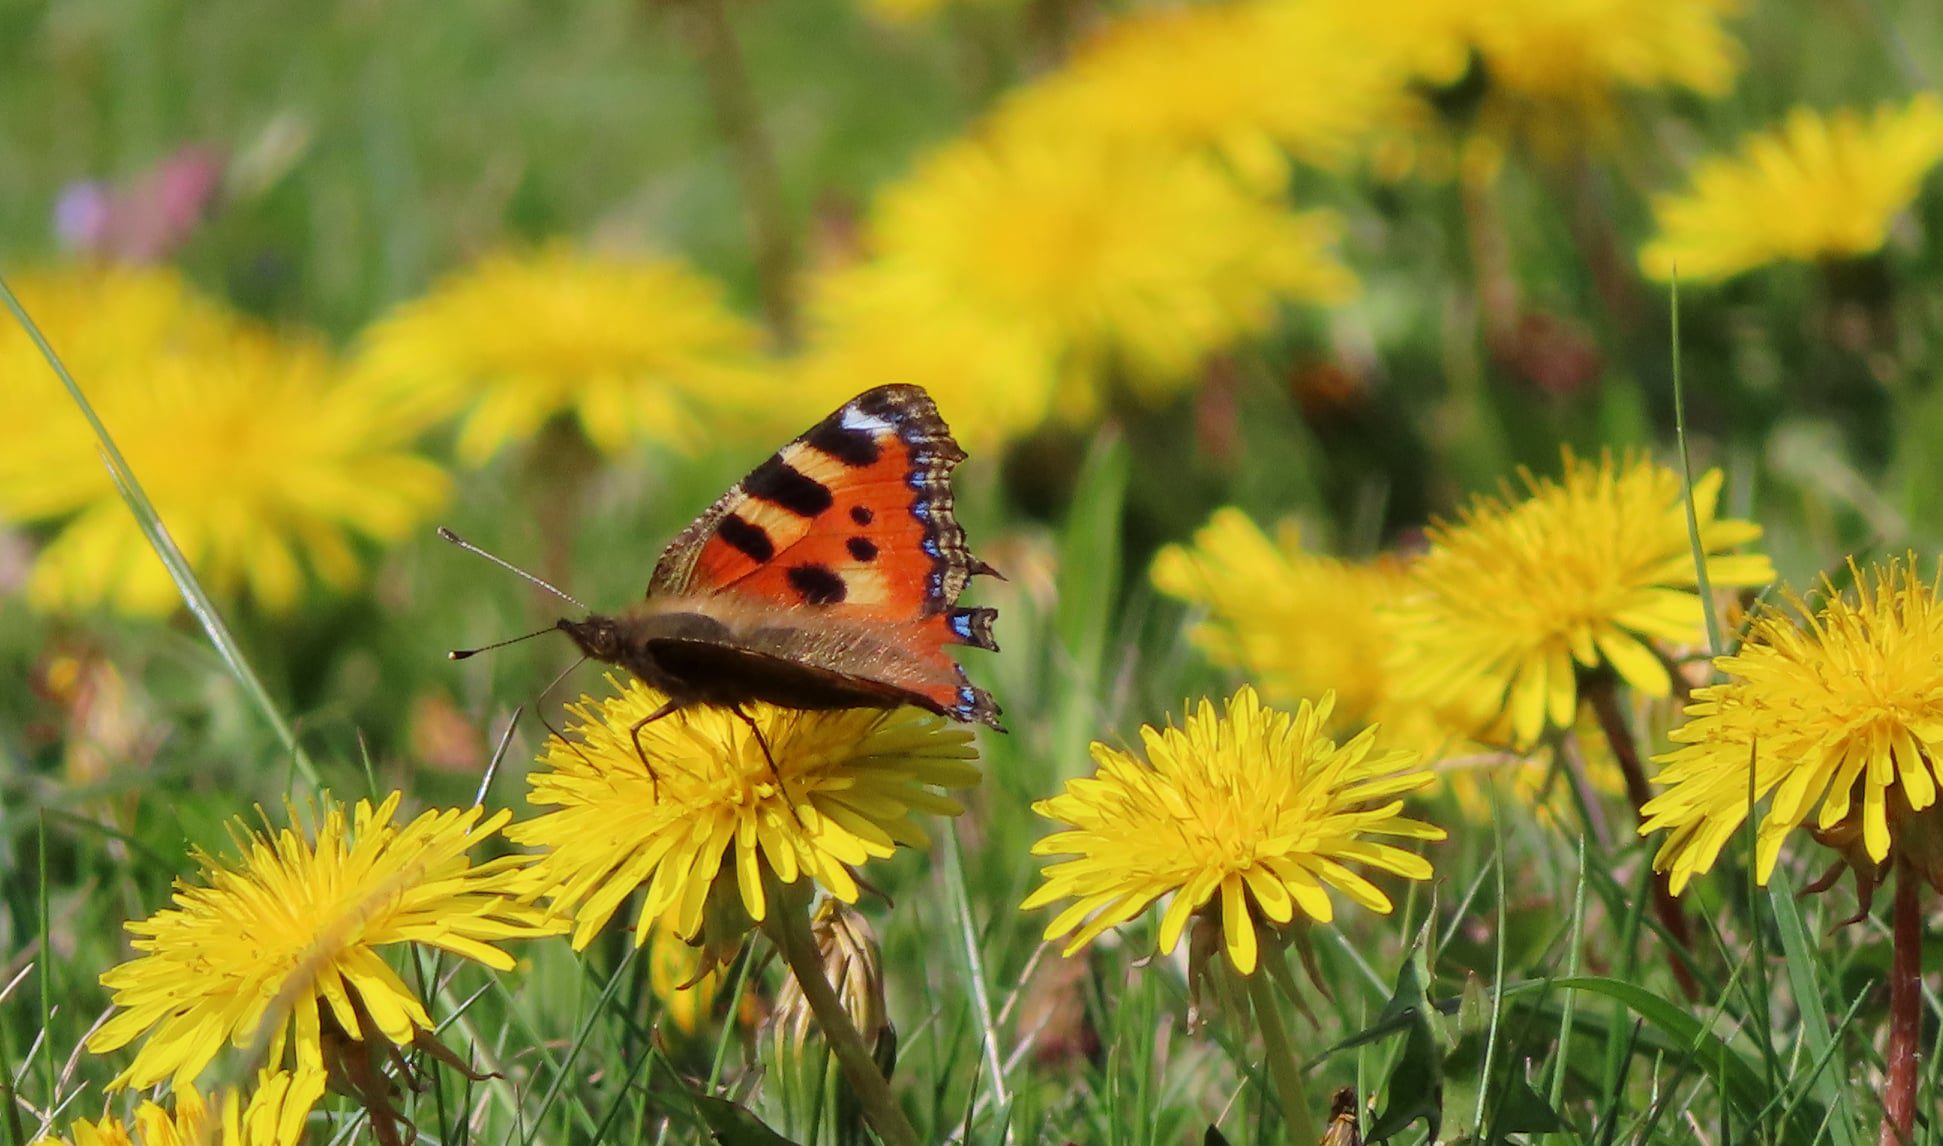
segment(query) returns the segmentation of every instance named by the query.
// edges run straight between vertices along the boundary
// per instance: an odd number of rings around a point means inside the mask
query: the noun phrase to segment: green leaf
[[[713,1096],[695,1095],[692,1100],[716,1141],[724,1146],[801,1146],[792,1140],[778,1134],[741,1105]]]
[[[1491,1143],[1503,1142],[1509,1134],[1530,1134],[1569,1131],[1570,1127],[1545,1099],[1535,1092],[1521,1073],[1514,1069],[1507,1071],[1493,1099],[1493,1115],[1484,1141]]]
[[[1443,1053],[1439,1022],[1427,996],[1428,966],[1423,932],[1399,970],[1395,991],[1379,1016],[1378,1026],[1400,1022],[1406,1031],[1404,1048],[1383,1089],[1388,1101],[1372,1124],[1365,1140],[1372,1144],[1388,1140],[1420,1119],[1427,1124],[1429,1141],[1438,1141],[1442,1120],[1443,1084]]]

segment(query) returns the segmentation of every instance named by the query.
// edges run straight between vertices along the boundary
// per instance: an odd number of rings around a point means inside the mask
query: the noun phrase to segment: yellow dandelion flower
[[[1522,471],[1526,498],[1478,496],[1457,523],[1432,526],[1430,550],[1412,568],[1411,589],[1396,607],[1397,641],[1390,660],[1399,702],[1422,701],[1446,712],[1483,711],[1490,718],[1476,734],[1492,742],[1533,746],[1547,730],[1569,727],[1577,715],[1580,672],[1606,668],[1647,696],[1666,697],[1672,689],[1664,645],[1698,645],[1705,633],[1680,475],[1640,455],[1588,461],[1565,451],[1560,481]],[[1709,580],[1714,587],[1755,586],[1773,579],[1767,557],[1726,552],[1761,536],[1758,524],[1715,515],[1723,475],[1711,470],[1695,483],[1692,494]]]
[[[1505,0],[1491,5],[1457,5],[1467,11],[1468,29],[1485,60],[1492,82],[1521,96],[1586,106],[1607,98],[1615,89],[1682,89],[1708,97],[1726,94],[1739,72],[1742,50],[1724,23],[1739,7],[1737,0]]]
[[[28,270],[8,276],[9,285],[84,388],[98,378],[179,355],[194,357],[232,335],[240,320],[221,304],[199,292],[172,268],[98,264]],[[9,385],[15,399],[31,380],[49,374],[43,358],[23,327],[11,320],[0,324],[0,378],[20,381]],[[10,425],[0,430],[11,437],[19,427]],[[0,450],[0,465],[4,465],[10,450]]]
[[[313,341],[276,337],[236,320],[226,329],[185,336],[179,351],[126,362],[101,354],[95,372],[76,377],[194,571],[216,595],[233,595],[244,589],[264,608],[284,611],[299,602],[308,570],[338,590],[356,583],[360,567],[352,536],[392,542],[417,527],[446,497],[449,483],[439,467],[408,450],[390,430],[384,410],[339,382],[330,356]],[[64,523],[37,558],[28,593],[37,608],[66,611],[105,605],[140,616],[166,613],[180,604],[176,588],[125,506],[99,455],[98,440],[45,366],[22,376],[10,397],[21,432],[0,431],[0,518]],[[106,311],[96,326],[72,332],[77,346],[120,336]]]
[[[609,455],[647,441],[682,449],[705,435],[700,414],[742,401],[756,408],[765,378],[758,366],[756,328],[727,308],[721,288],[684,264],[669,259],[633,259],[585,253],[558,242],[532,252],[500,252],[446,278],[424,297],[405,304],[367,331],[358,360],[358,377],[391,402],[394,417],[415,429],[463,414],[456,451],[467,464],[481,464],[511,442],[528,440],[553,418],[572,414],[587,440]]]
[[[1159,141],[1187,147],[1208,147],[1265,191],[1280,191],[1288,175],[1286,157],[1338,168],[1354,155],[1374,125],[1397,116],[1420,48],[1388,32],[1391,25],[1345,3],[1248,0],[1238,3],[1146,11],[1116,22],[1062,67],[1014,95],[1005,113],[1023,129],[1055,130],[1107,140]]]
[[[413,941],[505,971],[515,962],[496,942],[560,931],[542,909],[513,898],[527,888],[526,857],[512,856],[474,864],[468,853],[508,821],[510,812],[486,816],[482,808],[426,812],[404,825],[393,822],[403,795],[395,792],[377,807],[361,799],[352,812],[328,797],[313,836],[291,826],[272,833],[235,825],[232,839],[242,859],[227,863],[200,852],[201,882],[177,881],[173,907],[127,926],[139,955],[100,976],[118,1010],[86,1044],[93,1053],[113,1052],[146,1033],[146,1039],[113,1085],[145,1087],[170,1077],[177,1088],[191,1083],[227,1042],[240,1047],[266,1045],[270,1064],[281,1064],[288,1048],[299,1070],[323,1068],[326,1042],[335,1037],[408,1046],[434,1026],[414,992],[377,953],[384,946]]]
[[[757,703],[746,707],[769,747],[774,769],[747,725],[727,709],[694,707],[641,727],[638,754],[630,730],[666,699],[635,680],[604,701],[586,697],[571,707],[570,742],[552,738],[530,780],[529,803],[555,809],[508,829],[510,839],[546,850],[535,869],[558,909],[574,914],[573,945],[584,949],[636,887],[646,887],[637,922],[636,944],[645,943],[656,919],[687,940],[701,936],[710,911],[741,911],[758,923],[768,915],[767,879],[787,885],[807,876],[839,899],[854,903],[859,890],[851,869],[905,846],[924,847],[928,840],[913,813],[960,815],[963,806],[939,790],[974,786],[980,779],[971,733],[917,709],[801,711]]]
[[[1401,796],[1434,782],[1407,751],[1377,749],[1373,729],[1339,745],[1326,735],[1334,697],[1300,705],[1293,715],[1264,708],[1253,690],[1243,687],[1220,712],[1206,699],[1180,729],[1141,728],[1147,760],[1097,742],[1091,747],[1098,775],[1068,782],[1061,794],[1035,804],[1038,813],[1066,827],[1033,845],[1036,855],[1072,856],[1046,866],[1044,884],[1021,905],[1028,911],[1065,899],[1073,900],[1045,929],[1046,939],[1065,937],[1067,955],[1137,916],[1162,897],[1172,897],[1160,924],[1159,949],[1171,953],[1196,912],[1217,917],[1230,963],[1244,975],[1257,967],[1260,927],[1279,928],[1303,916],[1324,924],[1334,919],[1331,889],[1368,910],[1387,913],[1393,905],[1383,891],[1346,865],[1353,863],[1413,879],[1427,879],[1433,869],[1423,857],[1370,837],[1434,840],[1445,837],[1441,828],[1402,816]]]
[[[1155,558],[1150,577],[1161,592],[1207,609],[1209,617],[1192,628],[1191,637],[1215,664],[1243,669],[1272,702],[1290,702],[1334,689],[1338,720],[1359,726],[1375,717],[1387,693],[1385,657],[1392,640],[1382,608],[1402,594],[1407,583],[1404,564],[1390,560],[1358,564],[1304,550],[1296,525],[1286,522],[1273,540],[1239,509],[1223,508],[1194,536],[1192,546],[1168,546]]]
[[[322,1070],[287,1071],[266,1069],[259,1073],[256,1087],[245,1102],[241,1090],[227,1089],[206,1100],[193,1085],[180,1087],[171,1098],[172,1108],[145,1100],[128,1122],[114,1118],[75,1121],[66,1136],[38,1138],[33,1146],[297,1146],[303,1140],[307,1116],[326,1091],[326,1077]]]
[[[1864,256],[1884,247],[1892,221],[1915,200],[1928,173],[1943,161],[1943,98],[1926,91],[1903,106],[1883,105],[1868,119],[1849,109],[1826,115],[1804,108],[1794,109],[1780,128],[1748,136],[1734,155],[1706,159],[1693,170],[1688,191],[1654,200],[1659,234],[1641,249],[1642,269],[1655,279],[1716,280],[1779,261],[1809,261]]]
[[[975,455],[996,448],[1045,422],[1059,382],[1054,355],[1029,332],[935,294],[935,281],[881,263],[863,263],[821,273],[808,286],[809,338],[792,369],[797,384],[791,397],[798,425],[814,420],[866,387],[898,381],[922,381],[962,444]]]
[[[1211,157],[1158,146],[1120,146],[1036,131],[1010,130],[1002,123],[986,135],[953,143],[930,156],[911,177],[882,194],[873,209],[871,235],[876,256],[901,280],[921,283],[922,298],[948,300],[1047,346],[1064,373],[1060,396],[1069,415],[1087,416],[1098,401],[1098,375],[1114,368],[1142,393],[1162,393],[1190,378],[1205,355],[1267,329],[1281,302],[1336,302],[1350,294],[1354,278],[1330,253],[1337,222],[1324,212],[1291,212],[1281,200],[1248,192]]]
[[[1668,832],[1654,862],[1677,894],[1696,873],[1706,872],[1749,815],[1749,797],[1768,800],[1756,842],[1756,878],[1767,882],[1786,836],[1813,816],[1813,833],[1867,872],[1896,854],[1943,887],[1943,835],[1937,818],[1938,754],[1943,752],[1943,609],[1938,583],[1918,580],[1914,554],[1854,574],[1854,591],[1843,594],[1825,580],[1818,608],[1796,597],[1758,614],[1742,647],[1714,662],[1728,680],[1696,691],[1684,724],[1670,735],[1680,747],[1656,758],[1664,790],[1646,805],[1641,833]]]

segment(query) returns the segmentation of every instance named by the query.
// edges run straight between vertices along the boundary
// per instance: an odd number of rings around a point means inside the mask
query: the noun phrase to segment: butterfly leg
[[[682,707],[681,703],[671,699],[630,727],[630,738],[639,759],[650,776],[652,798],[658,802],[659,798],[659,775],[648,760],[640,740],[641,730],[648,725],[675,713]]]
[[[739,706],[730,706],[729,711],[745,724],[762,752],[778,791],[784,796],[784,804],[799,828],[804,827],[793,802],[788,799],[787,789],[766,737],[755,720]]]

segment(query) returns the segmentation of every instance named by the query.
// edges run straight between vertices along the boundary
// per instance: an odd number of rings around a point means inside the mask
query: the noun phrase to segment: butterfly
[[[809,710],[916,706],[958,721],[1003,728],[993,696],[970,683],[950,649],[962,645],[998,651],[992,632],[996,609],[956,604],[971,577],[998,573],[971,553],[953,511],[949,475],[965,457],[926,391],[916,385],[885,385],[863,392],[772,455],[731,488],[674,539],[660,555],[643,600],[613,615],[595,613],[556,622],[586,657],[618,666],[667,696],[666,702],[631,729],[638,752],[641,727],[695,704],[729,708],[762,737],[742,707],[752,701]]]

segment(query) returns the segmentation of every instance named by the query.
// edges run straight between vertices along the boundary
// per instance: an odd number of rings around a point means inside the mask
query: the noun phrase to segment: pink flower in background
[[[76,253],[118,261],[144,263],[162,260],[189,240],[196,228],[210,216],[222,187],[227,157],[218,149],[203,145],[187,145],[120,186],[93,180],[69,184],[55,205],[54,226],[61,244]]]

